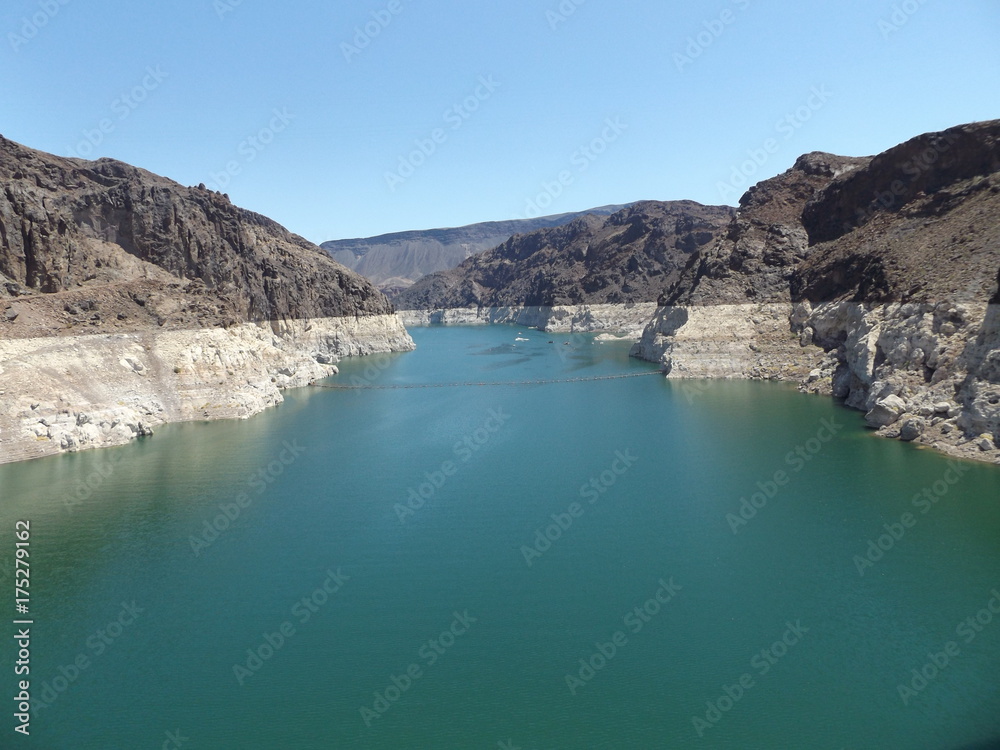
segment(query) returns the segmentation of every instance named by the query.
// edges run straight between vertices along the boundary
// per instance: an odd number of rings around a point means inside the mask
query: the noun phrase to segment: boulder
[[[876,405],[866,414],[866,421],[869,426],[877,428],[885,427],[896,423],[906,411],[906,404],[899,396],[891,395],[874,404]]]
[[[926,428],[926,423],[924,419],[920,417],[912,417],[905,420],[901,428],[900,435],[901,440],[909,442],[917,439],[923,434]]]
[[[875,408],[878,403],[884,401],[890,397],[899,395],[902,389],[901,384],[878,380],[871,384],[865,406],[869,411]]]

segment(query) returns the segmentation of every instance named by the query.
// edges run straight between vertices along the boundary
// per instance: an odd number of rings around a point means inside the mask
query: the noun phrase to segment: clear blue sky
[[[839,0],[832,2],[725,0],[680,3],[655,0],[525,0],[489,3],[466,0],[356,0],[350,1],[176,0],[159,4],[119,0],[5,0],[0,15],[1,134],[57,155],[111,156],[189,184],[223,187],[235,203],[268,215],[311,240],[320,241],[523,216],[539,196],[547,214],[643,199],[692,199],[706,203],[735,203],[742,189],[722,187],[755,151],[761,165],[745,164],[754,181],[785,171],[799,154],[816,149],[854,156],[875,153],[920,133],[1000,116],[1000,4],[993,0]],[[372,39],[354,38],[367,25]]]

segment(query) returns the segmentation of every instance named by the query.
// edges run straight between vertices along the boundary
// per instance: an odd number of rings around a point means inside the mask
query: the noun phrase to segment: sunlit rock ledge
[[[116,334],[0,340],[0,464],[74,451],[118,445],[149,434],[160,424],[185,421],[248,418],[282,402],[281,389],[303,386],[336,373],[338,358],[413,349],[413,342],[396,314],[286,321],[206,329],[150,331]]]

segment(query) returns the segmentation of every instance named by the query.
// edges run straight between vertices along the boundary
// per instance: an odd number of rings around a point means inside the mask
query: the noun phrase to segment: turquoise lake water
[[[783,385],[745,382],[678,382],[652,377],[552,385],[346,392],[315,389],[288,392],[284,405],[248,421],[172,425],[131,446],[0,467],[0,521],[5,534],[0,573],[12,600],[14,522],[31,523],[31,694],[36,703],[28,739],[14,733],[14,624],[4,633],[2,686],[8,699],[0,746],[60,750],[361,748],[477,749],[665,748],[974,750],[1000,739],[1000,469],[965,463],[869,434],[860,414]],[[656,369],[627,357],[627,346],[506,327],[413,330],[417,352],[344,362],[339,381],[385,385],[584,377]]]

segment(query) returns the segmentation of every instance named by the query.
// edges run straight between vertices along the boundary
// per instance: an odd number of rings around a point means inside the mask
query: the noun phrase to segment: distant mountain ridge
[[[590,210],[526,219],[477,223],[461,227],[397,232],[369,238],[345,239],[325,242],[320,246],[338,262],[364,276],[383,290],[391,292],[404,289],[422,277],[435,272],[454,268],[471,256],[496,247],[514,235],[565,225],[578,218],[590,214],[606,216],[625,208],[625,204],[599,207]]]
[[[580,217],[565,225],[513,236],[500,246],[465,260],[458,268],[429,275],[395,297],[396,306],[402,310],[424,310],[481,307],[547,306],[593,304],[630,304],[656,301],[671,277],[685,267],[691,256],[720,237],[735,213],[729,206],[705,206],[692,201],[642,201],[605,217],[590,215]]]

